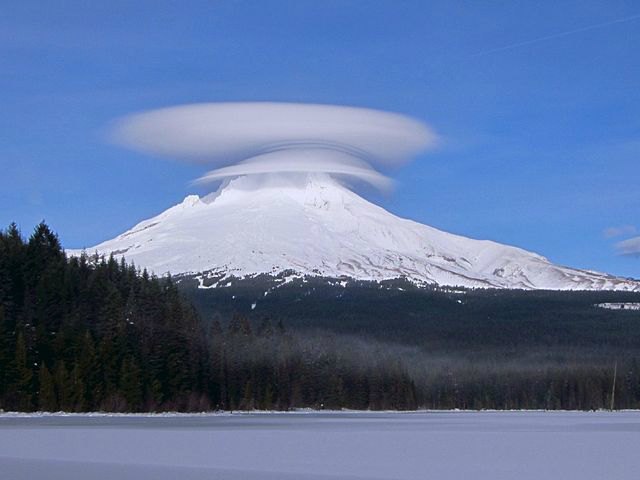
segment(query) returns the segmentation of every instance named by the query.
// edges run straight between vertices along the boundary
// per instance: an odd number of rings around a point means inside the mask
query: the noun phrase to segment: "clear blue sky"
[[[26,234],[43,218],[58,232],[66,248],[88,246],[109,238],[176,203],[194,190],[187,184],[205,169],[122,150],[103,141],[103,133],[110,120],[129,112],[189,102],[263,100],[346,104],[403,112],[428,122],[444,139],[441,147],[393,174],[400,186],[391,197],[371,197],[393,212],[451,232],[516,245],[543,254],[555,262],[640,278],[640,255],[619,255],[613,244],[640,234],[640,3],[633,1],[452,2],[408,1],[254,1],[44,2],[0,0],[0,225],[16,221]],[[615,226],[626,234],[607,238],[602,231]]]

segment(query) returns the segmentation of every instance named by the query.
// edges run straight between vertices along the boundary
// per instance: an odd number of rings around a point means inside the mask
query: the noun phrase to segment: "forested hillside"
[[[263,276],[249,279],[228,279],[217,288],[197,288],[198,282],[186,276],[177,283],[206,320],[217,314],[222,320],[238,312],[255,322],[264,315],[282,319],[288,328],[303,336],[316,335],[318,330],[337,338],[357,338],[360,344],[381,345],[405,366],[415,386],[418,405],[431,408],[540,408],[593,409],[610,407],[615,370],[616,380],[614,406],[618,408],[640,408],[640,312],[633,310],[611,310],[597,307],[602,302],[640,302],[640,292],[590,291],[543,291],[430,288],[418,288],[406,281],[368,282],[307,277],[294,280],[285,276],[271,280]]]
[[[287,325],[298,330],[321,328],[343,334],[367,335],[380,340],[419,346],[430,352],[440,352],[484,350],[488,352],[500,348],[531,348],[574,347],[600,349],[604,347],[640,351],[640,310],[613,310],[596,307],[600,303],[613,302],[640,303],[640,292],[600,291],[564,291],[448,288],[434,287],[418,287],[404,280],[373,282],[307,277],[292,280],[285,275],[273,280],[264,276],[246,279],[231,278],[219,283],[218,288],[198,288],[198,282],[188,277],[180,278],[175,281],[205,320],[217,312],[224,319],[236,312],[254,319],[267,315],[283,319]]]

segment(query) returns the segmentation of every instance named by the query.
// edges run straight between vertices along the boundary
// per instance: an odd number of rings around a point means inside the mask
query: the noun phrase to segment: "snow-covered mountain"
[[[227,182],[218,191],[201,198],[193,194],[156,217],[144,221],[117,237],[85,250],[125,258],[160,275],[170,272],[174,275],[194,274],[202,278],[246,277],[261,274],[277,275],[286,272],[302,276],[343,277],[364,280],[384,280],[402,277],[419,284],[434,284],[450,286],[572,290],[591,289],[640,290],[640,282],[591,271],[578,270],[553,264],[540,255],[491,241],[471,239],[451,234],[394,215],[362,198],[326,174],[297,174],[299,175],[264,177],[246,176]]]

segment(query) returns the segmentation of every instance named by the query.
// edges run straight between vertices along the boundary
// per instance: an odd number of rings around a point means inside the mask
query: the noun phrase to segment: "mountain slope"
[[[290,272],[300,275],[378,280],[404,277],[414,282],[452,286],[539,289],[595,289],[640,290],[640,283],[600,273],[556,266],[540,255],[490,241],[469,239],[398,217],[367,201],[325,174],[282,177],[239,177],[206,197],[189,196],[181,203],[153,218],[142,222],[121,235],[87,250],[107,255],[121,256],[158,274],[203,274],[212,277],[243,277],[266,273],[273,275]]]

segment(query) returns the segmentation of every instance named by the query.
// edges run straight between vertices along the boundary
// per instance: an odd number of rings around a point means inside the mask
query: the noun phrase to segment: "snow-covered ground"
[[[76,416],[72,415],[26,416],[0,415],[0,478],[16,480],[129,479],[184,480],[207,479],[434,479],[517,480],[564,479],[640,479],[640,412],[431,412],[409,413],[341,413],[320,413],[148,416]]]

